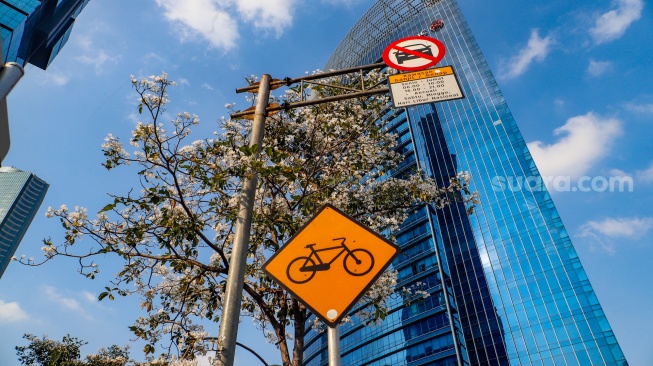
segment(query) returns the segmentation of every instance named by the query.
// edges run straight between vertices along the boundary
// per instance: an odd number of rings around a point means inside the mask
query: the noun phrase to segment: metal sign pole
[[[328,366],[341,366],[340,347],[340,340],[339,329],[337,325],[332,327],[330,325],[328,328]]]
[[[250,146],[255,144],[259,147],[254,158],[259,154],[263,140],[265,117],[273,112],[345,99],[365,97],[389,92],[387,87],[380,87],[381,83],[366,88],[363,71],[383,67],[382,63],[364,66],[294,79],[274,80],[267,74],[262,76],[260,83],[237,89],[237,93],[252,92],[258,88],[258,99],[255,109]],[[252,174],[250,180],[244,179],[239,212],[224,298],[222,315],[215,364],[219,366],[233,366],[244,280],[244,273],[247,256],[255,192],[258,178],[257,174]],[[377,257],[376,262],[386,264],[374,266],[375,258],[369,251],[361,248],[352,251],[368,253],[367,270],[364,274],[373,273],[358,283],[360,291],[352,296],[350,304],[343,304],[341,314],[346,314],[347,308],[353,306],[353,302],[362,295],[363,291],[379,276],[399,252],[399,248],[376,233],[358,223],[350,217],[344,220],[344,226],[349,228],[353,225],[355,231],[366,238],[373,237],[387,244],[391,248],[386,251],[383,259]],[[345,94],[313,100],[304,100],[283,105],[268,105],[270,90],[283,86],[289,86],[298,82],[314,84],[345,90]],[[340,366],[340,338],[337,326],[339,319],[329,317],[321,319],[328,325],[329,366]],[[314,81],[323,78],[357,72],[360,77],[360,90],[347,87],[341,87]],[[266,264],[264,270],[293,295],[293,291],[284,286],[283,282],[269,272],[270,261],[280,257],[281,249]],[[250,118],[252,110],[248,110],[231,114],[231,118]],[[283,277],[287,279],[288,261],[279,260]],[[341,240],[351,235],[347,234],[338,236]],[[320,210],[325,210],[331,206],[327,205]],[[338,215],[345,217],[344,212]],[[319,312],[313,312],[321,317]],[[353,253],[353,258],[358,258]]]
[[[240,311],[244,284],[245,272],[255,195],[258,178],[258,174],[253,173],[250,179],[244,178],[239,208],[239,213],[234,236],[234,240],[223,302],[223,308],[219,336],[219,348],[216,361],[217,365],[224,366],[232,366],[234,362]],[[271,76],[265,73],[261,78],[258,91],[258,96],[250,141],[250,146],[255,145],[259,147],[252,158],[257,159],[259,155],[263,141],[265,120],[267,115],[266,109],[269,101]]]

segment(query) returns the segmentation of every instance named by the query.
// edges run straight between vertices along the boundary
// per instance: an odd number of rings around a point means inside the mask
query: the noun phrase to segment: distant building
[[[0,24],[5,62],[16,62],[24,66],[29,63],[45,70],[68,40],[76,18],[90,0],[0,0]]]
[[[627,362],[604,313],[556,209],[506,102],[456,0],[377,0],[344,38],[324,68],[336,70],[381,62],[382,51],[392,42],[407,36],[428,35],[445,43],[446,55],[439,66],[452,65],[466,98],[403,108],[387,108],[380,117],[398,137],[397,151],[406,157],[391,173],[397,178],[420,167],[443,187],[458,172],[471,172],[471,190],[478,192],[480,201],[473,214],[468,215],[461,203],[438,209],[430,205],[416,209],[394,234],[403,252],[392,264],[398,275],[398,286],[409,288],[421,283],[420,289],[430,292],[430,297],[409,303],[398,297],[391,301],[388,315],[380,325],[365,327],[357,319],[340,326],[340,349],[343,366],[409,366],[600,365],[625,366]],[[327,335],[311,330],[309,320],[305,339],[304,366],[323,366],[328,364]],[[404,47],[424,46],[417,41]],[[504,182],[523,182],[521,186]]]
[[[10,261],[33,219],[41,204],[49,187],[47,183],[29,172],[25,172],[12,167],[0,167],[0,278],[1,278]]]

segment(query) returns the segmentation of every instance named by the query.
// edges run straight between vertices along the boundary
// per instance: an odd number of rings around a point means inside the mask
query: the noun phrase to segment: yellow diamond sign
[[[399,247],[331,205],[325,205],[278,251],[267,261],[263,268],[266,273],[305,305],[318,317],[330,326],[335,326],[348,312],[401,251]]]

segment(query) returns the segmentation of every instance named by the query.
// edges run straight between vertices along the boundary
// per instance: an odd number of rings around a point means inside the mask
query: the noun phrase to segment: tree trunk
[[[287,341],[285,335],[285,327],[281,326],[282,327],[275,327],[275,332],[279,341],[278,344],[280,350],[282,362],[282,366],[291,366],[291,361]]]
[[[301,366],[303,362],[304,342],[305,332],[305,328],[306,312],[305,308],[298,303],[294,298],[292,301],[292,305],[294,317],[294,330],[295,337],[293,349],[293,361],[292,366]]]

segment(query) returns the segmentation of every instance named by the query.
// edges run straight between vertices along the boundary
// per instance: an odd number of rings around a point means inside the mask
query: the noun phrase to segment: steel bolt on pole
[[[241,195],[238,218],[235,231],[231,258],[223,303],[223,308],[219,334],[221,346],[216,355],[216,364],[220,366],[233,366],[235,353],[245,274],[245,268],[248,250],[254,202],[258,177],[254,171],[250,178],[243,179],[243,189]],[[258,91],[258,98],[256,106],[249,146],[259,146],[252,159],[257,159],[259,155],[263,141],[265,121],[267,114],[266,110],[269,100],[271,76],[265,73],[261,78]]]
[[[333,327],[328,326],[328,366],[341,366],[340,343],[340,336],[338,327],[337,325]]]

